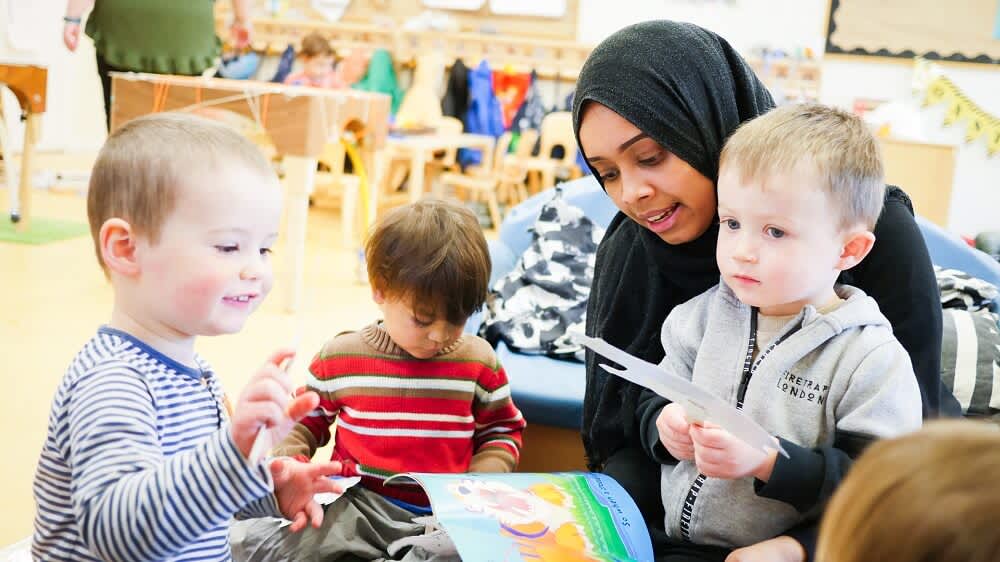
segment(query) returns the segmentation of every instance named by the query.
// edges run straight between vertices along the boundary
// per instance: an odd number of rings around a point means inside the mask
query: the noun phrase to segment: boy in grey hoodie
[[[719,234],[717,255],[721,284],[674,309],[667,318],[660,333],[665,354],[661,368],[685,377],[731,401],[779,439],[790,459],[752,448],[717,426],[687,419],[683,406],[644,394],[639,409],[647,452],[661,463],[661,490],[667,534],[680,543],[726,548],[768,548],[768,540],[817,515],[850,464],[867,442],[915,430],[921,425],[921,398],[909,358],[873,299],[854,287],[835,284],[840,273],[858,264],[869,252],[875,239],[872,230],[881,210],[886,189],[877,144],[858,117],[820,105],[793,105],[776,109],[740,127],[721,153],[718,193]],[[797,544],[789,559],[804,557]],[[768,559],[780,550],[759,550]]]

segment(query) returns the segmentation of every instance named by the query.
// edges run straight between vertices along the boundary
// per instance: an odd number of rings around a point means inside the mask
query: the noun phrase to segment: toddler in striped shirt
[[[319,405],[296,426],[275,452],[307,461],[332,438],[331,427],[337,425],[332,460],[342,463],[344,476],[360,476],[360,483],[327,508],[323,526],[292,535],[267,520],[246,521],[233,530],[234,557],[238,560],[318,560],[399,558],[403,560],[448,559],[439,549],[428,553],[424,546],[450,542],[413,540],[425,527],[413,518],[430,513],[428,499],[418,486],[385,485],[385,480],[395,474],[409,472],[443,473],[509,472],[517,465],[525,420],[512,401],[507,377],[491,346],[482,338],[462,332],[467,319],[481,307],[487,296],[491,265],[487,244],[475,214],[460,205],[442,200],[428,199],[393,210],[379,221],[367,242],[365,255],[373,299],[382,311],[382,319],[357,331],[338,335],[324,345],[310,365],[306,388],[320,395]],[[415,545],[408,551],[396,550],[402,543]]]
[[[247,459],[260,426],[290,430],[294,422],[319,404],[315,392],[291,398],[291,382],[278,365],[292,354],[279,351],[252,377],[231,413],[215,372],[194,352],[195,336],[237,333],[271,288],[273,277],[268,255],[277,235],[282,195],[273,170],[255,146],[231,128],[190,115],[162,114],[135,119],[110,135],[93,168],[88,195],[88,214],[97,257],[114,290],[114,306],[109,320],[73,359],[55,396],[33,486],[37,507],[32,549],[34,560],[231,560],[228,529],[233,516],[281,515],[292,520],[291,530],[322,523],[323,512],[313,499],[314,493],[340,490],[327,476],[342,470],[337,462],[307,464],[271,459],[255,465]]]

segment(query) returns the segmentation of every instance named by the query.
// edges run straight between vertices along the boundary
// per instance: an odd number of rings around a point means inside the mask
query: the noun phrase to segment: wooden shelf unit
[[[750,57],[746,59],[758,76],[773,93],[782,92],[786,101],[795,102],[818,102],[820,94],[821,72],[821,66],[819,61],[811,59],[800,59],[786,58],[765,61],[759,57]]]
[[[253,22],[253,49],[271,54],[280,53],[290,44],[298,48],[302,37],[312,32],[324,34],[339,53],[343,54],[357,48],[386,48],[397,63],[405,66],[413,64],[418,54],[439,51],[447,62],[461,57],[470,69],[486,58],[495,69],[509,65],[516,71],[537,70],[542,78],[575,81],[592,47],[578,42],[510,35],[456,32],[414,31],[351,23],[255,18]],[[228,14],[219,12],[216,16],[217,33],[221,37],[228,37]]]

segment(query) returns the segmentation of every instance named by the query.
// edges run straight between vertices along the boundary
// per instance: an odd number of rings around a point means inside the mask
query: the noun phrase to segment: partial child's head
[[[116,307],[178,334],[201,335],[235,332],[268,293],[274,280],[268,255],[277,235],[282,195],[272,168],[255,145],[228,126],[191,115],[165,113],[138,118],[123,125],[109,136],[92,170],[88,195],[88,215],[98,260],[115,287]]]
[[[336,53],[328,39],[318,32],[311,32],[302,39],[300,54],[302,58],[305,72],[310,76],[320,77],[332,71]]]
[[[486,299],[491,266],[487,244],[477,219],[471,211],[455,203],[433,199],[428,199],[392,210],[379,221],[366,244],[366,262],[374,299],[384,313],[384,325],[394,342],[416,358],[430,358],[460,337],[465,321],[482,306]]]
[[[876,141],[860,119],[839,109],[813,104],[783,106],[741,126],[722,149],[718,190],[718,212],[721,223],[716,257],[724,280],[742,301],[773,314],[793,314],[808,304],[819,306],[833,298],[833,285],[840,272],[856,265],[868,254],[874,241],[872,231],[882,208],[885,190],[881,159]]]
[[[966,421],[934,421],[915,434],[873,444],[854,465],[830,502],[822,520],[816,559],[820,562],[864,562],[872,560],[900,562],[986,562],[996,560],[1000,549],[1000,530],[995,521],[1000,508],[1000,428],[993,423]]]

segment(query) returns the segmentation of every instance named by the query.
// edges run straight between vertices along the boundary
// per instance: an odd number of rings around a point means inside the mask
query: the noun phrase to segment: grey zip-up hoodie
[[[761,350],[743,397],[743,409],[773,435],[778,436],[794,460],[809,454],[809,449],[838,446],[846,435],[863,440],[894,436],[914,430],[921,425],[921,398],[910,360],[875,301],[858,288],[838,284],[835,291],[846,301],[829,313],[821,314],[808,305],[775,336],[773,348]],[[702,477],[692,460],[662,466],[661,491],[665,512],[665,528],[670,536],[696,543],[738,548],[780,535],[804,519],[808,515],[791,503],[765,497],[758,492],[765,484],[750,477],[733,480]],[[736,405],[750,337],[751,311],[723,282],[705,293],[675,308],[664,322],[661,334],[665,357],[660,366],[670,372],[685,377]],[[787,477],[789,460],[779,456],[772,479]],[[797,470],[823,471],[823,463],[800,463]],[[809,481],[813,475],[823,481],[824,475],[795,474],[793,481]]]

